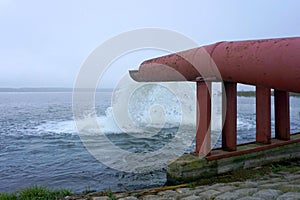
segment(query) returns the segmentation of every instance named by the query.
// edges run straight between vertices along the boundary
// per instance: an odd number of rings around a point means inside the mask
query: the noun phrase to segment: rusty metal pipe
[[[236,82],[240,83],[260,86],[268,88],[273,88],[278,90],[296,92],[300,93],[300,37],[287,38],[226,42],[221,42],[161,57],[152,59],[145,61],[140,65],[139,70],[130,71],[131,77],[135,80],[141,82],[170,81],[194,81],[200,77],[206,78],[217,77],[228,82]],[[204,49],[214,62],[209,62],[203,54]],[[212,67],[215,63],[216,67]]]

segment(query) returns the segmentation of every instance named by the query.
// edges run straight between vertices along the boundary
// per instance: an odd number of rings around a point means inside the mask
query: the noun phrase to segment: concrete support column
[[[222,99],[224,100],[222,101],[223,107],[222,111],[223,109],[222,115],[223,113],[223,119],[225,119],[223,128],[222,133],[222,149],[225,150],[230,151],[234,151],[236,150],[237,138],[237,83],[229,82],[224,82],[225,92],[225,93],[227,95],[223,95],[223,98],[226,96],[226,99]]]
[[[211,117],[211,99],[209,91],[211,90],[211,82],[206,82],[208,83],[201,81],[197,82],[197,106],[196,137],[196,153],[200,155],[202,157],[209,155],[211,150],[211,131],[210,127]]]
[[[289,140],[290,138],[290,121],[289,102],[289,93],[285,91],[274,90],[275,110],[275,138],[285,140]]]
[[[261,86],[256,86],[256,142],[258,142],[266,144],[270,144],[271,142],[271,93],[270,88],[260,87]]]

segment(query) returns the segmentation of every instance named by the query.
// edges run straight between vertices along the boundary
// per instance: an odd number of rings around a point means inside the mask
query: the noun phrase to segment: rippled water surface
[[[72,106],[72,93],[41,93],[20,93],[8,93],[2,92],[0,98],[0,190],[9,192],[24,187],[36,184],[41,185],[47,185],[54,188],[69,188],[76,192],[80,192],[88,188],[92,190],[101,190],[110,188],[116,190],[133,189],[164,185],[166,180],[165,167],[142,174],[126,173],[112,169],[102,164],[90,154],[81,141],[73,121]],[[97,92],[96,111],[101,128],[107,135],[114,145],[131,152],[154,151],[160,148],[170,141],[176,134],[178,127],[167,126],[160,130],[160,134],[147,139],[140,138],[133,140],[131,136],[119,130],[114,123],[111,113],[111,92]],[[238,97],[238,143],[253,140],[255,136],[255,97]],[[300,98],[291,97],[290,101],[291,111],[291,132],[300,132]],[[186,127],[186,131],[195,132],[194,111],[193,104],[191,110],[191,117]],[[141,108],[133,107],[137,118],[132,119],[139,123],[142,115],[141,109],[146,108],[147,104],[154,103],[145,101]],[[167,119],[171,124],[173,119],[179,120],[177,107],[172,106],[172,113],[167,114]],[[159,103],[163,103],[164,98],[157,98]],[[193,145],[187,148],[187,152],[192,149]],[[274,116],[271,123],[274,124]],[[141,123],[146,123],[142,119]]]

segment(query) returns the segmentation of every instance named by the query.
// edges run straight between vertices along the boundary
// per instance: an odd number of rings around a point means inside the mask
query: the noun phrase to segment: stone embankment
[[[97,193],[79,196],[67,197],[64,199],[73,200],[85,199],[98,200],[108,200],[112,199],[127,200],[198,200],[206,199],[223,200],[234,200],[238,199],[245,200],[271,199],[284,200],[289,200],[300,199],[300,161],[294,161],[288,166],[272,165],[268,168],[271,170],[263,175],[259,175],[252,172],[248,171],[249,173],[253,173],[253,177],[243,181],[222,183],[209,184],[196,186],[192,184],[162,188],[143,190],[124,193],[115,193],[105,194],[108,196],[101,196]]]

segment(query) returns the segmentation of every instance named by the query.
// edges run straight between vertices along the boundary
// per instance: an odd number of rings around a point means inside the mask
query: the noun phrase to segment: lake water
[[[111,189],[115,190],[136,189],[163,185],[166,181],[165,166],[155,170],[137,174],[119,171],[108,167],[92,156],[81,141],[73,121],[72,104],[72,93],[68,92],[50,93],[37,92],[33,93],[27,92],[17,92],[13,93],[3,92],[0,96],[0,191],[10,192],[20,188],[35,185],[46,185],[53,188],[69,188],[76,192],[80,192],[87,189],[100,190]],[[143,150],[152,151],[161,148],[164,144],[168,143],[178,130],[176,126],[168,126],[163,128],[159,136],[155,136],[150,139],[141,138],[134,140],[125,133],[116,129],[111,116],[111,92],[96,92],[96,113],[101,124],[102,129],[112,141],[123,149],[134,152]],[[254,140],[255,136],[255,97],[238,97],[238,143]],[[290,97],[291,115],[291,132],[300,132],[300,98]],[[195,133],[194,114],[191,114],[190,122],[186,125],[186,131]],[[178,120],[177,106],[167,117]],[[147,104],[154,103],[145,101],[141,108],[134,108],[137,115],[143,109],[147,108]],[[187,148],[186,152],[193,150],[194,144]],[[272,113],[272,125],[274,131],[274,118]],[[159,103],[165,100],[161,99]]]

